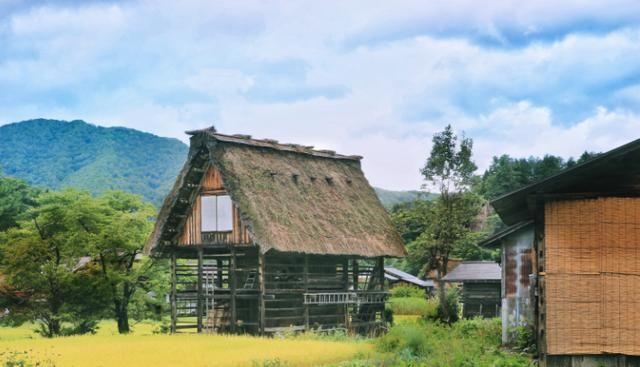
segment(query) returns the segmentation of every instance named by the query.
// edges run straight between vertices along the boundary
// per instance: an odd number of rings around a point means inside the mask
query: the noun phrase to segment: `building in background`
[[[501,307],[501,285],[502,271],[498,263],[490,261],[464,261],[456,266],[453,270],[443,277],[443,281],[450,283],[461,283],[461,302],[463,306],[462,310],[464,318],[483,317],[490,318],[499,316]]]

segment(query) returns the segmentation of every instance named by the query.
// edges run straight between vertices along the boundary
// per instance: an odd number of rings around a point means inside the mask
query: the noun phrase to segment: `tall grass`
[[[430,299],[410,297],[404,297],[400,298],[390,298],[388,302],[387,307],[393,311],[394,315],[408,315],[423,316],[434,315],[437,311],[438,303],[436,299]]]
[[[478,319],[460,321],[450,326],[427,321],[420,321],[412,324],[404,323],[392,327],[389,333],[379,339],[376,344],[378,351],[394,355],[393,361],[384,365],[399,366],[447,367],[453,366],[468,367],[527,367],[532,366],[530,359],[525,355],[512,354],[504,351],[500,348],[501,338],[501,327],[499,319],[488,320]]]

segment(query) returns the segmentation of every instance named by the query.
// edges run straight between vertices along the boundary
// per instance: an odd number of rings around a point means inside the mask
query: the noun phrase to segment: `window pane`
[[[216,196],[201,196],[201,230],[204,232],[211,232],[216,231]]]
[[[232,202],[229,195],[223,195],[221,196],[217,196],[217,231],[231,231],[233,226],[232,207]]]

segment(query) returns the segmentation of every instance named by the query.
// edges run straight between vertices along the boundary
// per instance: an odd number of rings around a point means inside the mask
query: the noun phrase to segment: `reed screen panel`
[[[633,355],[640,355],[640,198],[600,198],[596,199],[547,202],[545,206],[545,289],[547,353],[551,355],[582,354],[602,354],[609,353]]]

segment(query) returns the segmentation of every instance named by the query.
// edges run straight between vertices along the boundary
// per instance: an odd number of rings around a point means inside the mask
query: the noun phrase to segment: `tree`
[[[142,201],[140,197],[128,193],[112,191],[104,194],[100,199],[104,220],[100,233],[99,238],[91,252],[93,256],[97,261],[101,276],[108,289],[113,311],[120,333],[130,333],[129,316],[129,309],[131,301],[138,289],[144,286],[154,271],[154,262],[141,256],[144,244],[153,226],[152,218],[155,214],[154,207]]]
[[[545,155],[544,157],[514,158],[507,155],[503,155],[499,157],[494,157],[491,165],[484,173],[481,178],[475,185],[475,191],[487,199],[492,200],[504,194],[520,188],[529,184],[545,178],[562,170],[584,162],[598,155],[597,153],[589,152],[585,151],[577,160],[570,158],[566,161],[561,157],[550,155]]]
[[[0,239],[0,250],[4,255],[2,262],[2,269],[8,286],[21,292],[23,304],[32,319],[40,323],[42,335],[49,337],[66,334],[92,331],[95,327],[95,321],[102,307],[100,287],[89,274],[75,271],[80,258],[87,252],[87,246],[94,242],[99,228],[99,209],[88,193],[67,190],[62,192],[47,193],[40,196],[36,204],[16,226],[3,233]],[[69,323],[73,327],[64,327]]]
[[[36,203],[36,198],[40,190],[30,187],[25,181],[9,177],[0,176],[0,232],[16,226],[19,220],[29,208],[33,207]]]
[[[434,203],[432,220],[427,231],[420,235],[415,245],[426,261],[426,270],[436,270],[439,286],[439,297],[444,321],[452,320],[454,315],[449,315],[442,278],[447,274],[449,258],[456,247],[471,231],[471,226],[480,206],[481,201],[479,197],[469,192],[476,166],[471,159],[472,153],[473,141],[463,136],[458,145],[458,138],[453,131],[450,124],[443,131],[434,135],[432,150],[422,171],[427,186],[432,186],[440,192]]]

